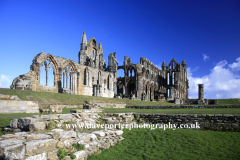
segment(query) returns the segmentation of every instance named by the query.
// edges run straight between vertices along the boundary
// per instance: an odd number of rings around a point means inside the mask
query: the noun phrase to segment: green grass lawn
[[[177,160],[181,159],[186,160],[198,159],[209,160],[234,159],[238,160],[240,156],[240,133],[235,132],[227,132],[207,131],[191,130],[181,129],[173,130],[169,129],[165,130],[161,129],[152,130],[142,128],[144,129],[135,129],[129,130],[125,129],[123,134],[124,140],[120,143],[115,146],[103,151],[101,154],[91,156],[87,159],[92,160],[105,160],[109,159],[120,160],[147,160],[151,159],[156,160],[166,160],[170,159]]]
[[[22,90],[10,89],[6,89],[0,88],[0,94],[9,95],[16,95],[22,100],[38,101],[40,106],[49,106],[50,104],[69,105],[76,105],[85,104],[85,101],[93,101],[93,103],[97,103],[101,102],[106,103],[124,103],[128,105],[135,106],[150,106],[169,105],[175,105],[174,103],[164,102],[154,102],[148,101],[134,100],[126,99],[108,98],[91,96],[79,95],[74,95],[58,93],[44,92],[39,92]]]
[[[236,105],[240,105],[240,99],[218,99],[218,100],[217,104],[220,105],[232,105],[230,104]]]
[[[37,115],[40,113],[34,113],[36,114],[30,113],[14,113],[10,114],[0,114],[0,137],[3,133],[3,128],[9,126],[10,126],[10,120],[12,119],[16,119],[26,117],[31,117],[33,115]]]
[[[222,108],[204,109],[201,108],[197,109],[139,109],[121,108],[101,108],[104,109],[105,113],[118,113],[129,112],[133,112],[141,114],[236,114],[234,115],[239,114],[240,116],[240,108]]]

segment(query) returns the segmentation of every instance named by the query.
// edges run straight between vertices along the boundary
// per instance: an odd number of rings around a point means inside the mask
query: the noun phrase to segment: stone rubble
[[[71,128],[60,128],[67,124],[88,124],[91,122],[98,123],[100,117],[102,117],[97,113],[101,113],[99,109],[93,108],[94,109],[82,111],[78,113],[62,114],[36,115],[31,116],[33,117],[27,117],[18,119],[14,119],[10,121],[11,128],[9,127],[13,131],[17,129],[21,131],[13,134],[6,134],[1,137],[0,142],[0,159],[11,160],[17,159],[26,160],[54,160],[58,159],[57,155],[59,148],[66,148],[70,147],[75,143],[84,145],[85,149],[72,153],[76,156],[76,160],[83,160],[88,158],[86,157],[97,152],[101,152],[100,148],[107,149],[111,146],[115,145],[125,138],[122,137],[123,131],[114,129],[110,130],[98,129],[86,129],[81,131]],[[110,117],[115,122],[126,122],[127,120],[123,115],[132,117],[128,120],[133,119],[133,114],[116,114],[115,117]],[[52,129],[48,128],[50,124],[56,124],[56,128]],[[71,159],[68,154],[64,159]],[[105,114],[105,116],[113,116],[113,114]],[[60,123],[61,127],[57,127]]]

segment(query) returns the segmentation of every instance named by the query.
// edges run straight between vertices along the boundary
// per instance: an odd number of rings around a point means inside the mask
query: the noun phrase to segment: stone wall
[[[96,112],[89,112],[95,110],[82,110],[87,112],[64,114],[35,115],[31,117],[17,119],[13,119],[9,122],[11,127],[3,129],[6,131],[23,131],[12,134],[7,134],[3,135],[0,139],[0,159],[14,159],[31,160],[36,159],[47,160],[58,160],[57,154],[59,149],[62,148],[68,149],[70,147],[74,144],[80,144],[86,147],[85,149],[80,151],[73,151],[73,153],[76,157],[76,160],[82,160],[87,159],[87,156],[92,154],[96,152],[100,153],[102,151],[99,149],[107,149],[110,147],[115,145],[125,138],[122,137],[123,131],[121,130],[108,130],[92,129],[95,131],[91,131],[83,128],[80,130],[78,130],[82,128],[75,128],[71,127],[69,128],[63,127],[67,124],[71,125],[75,125],[88,124],[97,122],[100,117]],[[49,128],[50,124],[56,124],[54,128]],[[70,156],[66,156],[65,159],[70,160]]]
[[[32,101],[24,101],[8,100],[0,100],[0,113],[39,113],[39,111],[38,102]]]
[[[6,100],[4,99],[15,100],[19,101],[21,100],[17,97],[19,96],[13,95],[4,95],[0,94],[0,101],[2,99]]]
[[[165,124],[169,123],[174,124],[178,126],[181,124],[195,124],[197,121],[200,125],[200,128],[203,129],[215,130],[220,131],[227,131],[225,130],[232,131],[240,131],[239,125],[240,121],[240,115],[233,115],[223,114],[225,115],[217,114],[204,114],[200,115],[180,114],[175,114],[171,115],[161,114],[134,114],[135,119],[136,118],[138,117],[143,120],[155,124],[159,123],[160,124],[164,123]]]
[[[126,104],[118,103],[99,103],[97,104],[101,107],[108,108],[126,108]]]
[[[126,106],[127,108],[138,109],[177,109],[190,108],[188,109],[193,108],[240,108],[240,105],[181,105],[175,106],[177,105],[173,105],[171,106]]]
[[[87,159],[87,156],[92,154],[95,152],[99,151],[100,148],[107,149],[112,146],[116,145],[119,142],[125,138],[122,137],[123,131],[120,130],[116,131],[97,131],[90,133],[80,133],[73,131],[64,131],[60,129],[55,129],[45,134],[36,134],[24,132],[21,132],[13,134],[3,135],[0,144],[1,151],[0,154],[0,158],[5,159],[9,159],[9,160],[13,159],[32,160],[56,160],[58,159],[57,155],[58,149],[57,147],[61,148],[68,147],[72,146],[73,143],[83,144],[85,146],[85,150],[78,151],[73,153],[76,157],[76,160],[82,160]],[[64,158],[70,160],[70,156],[67,156]]]
[[[52,112],[61,113],[62,112],[62,108],[79,108],[84,106],[82,105],[50,105],[50,109]]]

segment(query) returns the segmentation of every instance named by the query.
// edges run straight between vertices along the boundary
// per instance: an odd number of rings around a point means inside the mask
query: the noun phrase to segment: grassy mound
[[[161,129],[152,130],[142,128],[144,129],[133,129],[130,131],[125,129],[123,136],[125,139],[119,144],[107,150],[105,150],[100,154],[91,156],[87,159],[92,160],[104,160],[108,159],[123,160],[133,160],[164,159],[207,159],[205,160],[214,159],[239,159],[240,153],[239,151],[240,147],[240,134],[238,133],[225,132],[207,131],[189,130],[179,129],[175,130],[169,129],[165,130]]]
[[[134,112],[138,114],[231,114],[240,115],[240,108],[211,108],[203,109],[205,108],[193,109],[139,109],[121,108],[101,108],[107,113],[119,113],[130,112]]]
[[[240,105],[240,99],[218,99],[218,103],[216,104],[221,105]]]
[[[51,104],[68,105],[77,105],[84,104],[86,100],[87,101],[93,101],[93,103],[101,102],[106,103],[124,103],[128,105],[145,106],[150,106],[169,105],[174,105],[173,103],[165,102],[160,102],[142,101],[138,100],[122,99],[111,98],[97,97],[81,95],[74,95],[58,93],[44,92],[39,92],[22,90],[8,89],[6,89],[0,88],[0,94],[11,95],[16,95],[22,100],[38,101],[40,106],[46,106]]]

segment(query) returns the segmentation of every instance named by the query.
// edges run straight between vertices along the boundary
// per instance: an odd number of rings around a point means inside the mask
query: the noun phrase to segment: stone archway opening
[[[135,94],[136,92],[136,88],[135,84],[131,79],[128,83],[127,88],[128,92],[128,96],[132,95],[130,94]]]
[[[123,94],[121,95],[125,94],[125,87],[123,82],[122,81],[118,81],[117,84],[117,94]]]

